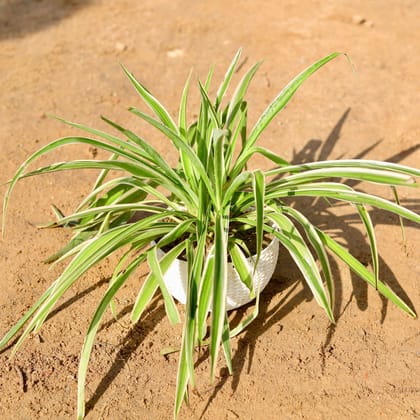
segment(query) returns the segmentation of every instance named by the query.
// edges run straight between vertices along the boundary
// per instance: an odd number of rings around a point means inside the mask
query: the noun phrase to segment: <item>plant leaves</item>
[[[354,257],[337,242],[324,232],[318,229],[318,234],[326,246],[336,255],[349,266],[349,268],[361,278],[374,287],[377,288],[378,292],[388,299],[401,309],[410,315],[411,317],[416,318],[415,312],[387,286],[380,280],[376,281],[375,276],[359,261]]]
[[[253,273],[255,274],[256,268],[260,258],[262,248],[263,236],[264,213],[265,207],[265,180],[262,171],[258,170],[253,172],[253,188],[254,200],[256,211],[256,243],[257,247]]]
[[[292,80],[286,86],[271,103],[262,114],[255,125],[248,138],[247,148],[252,147],[255,143],[260,135],[271,121],[284,107],[289,101],[297,90],[306,79],[327,63],[343,53],[335,52],[314,63],[303,71]]]
[[[146,279],[137,297],[131,313],[131,322],[137,322],[140,318],[142,314],[158,288],[159,284],[158,280],[153,272],[151,272]],[[180,254],[185,248],[185,243],[181,243],[174,247],[161,258],[159,262],[161,273],[165,274],[169,267],[172,263]]]
[[[219,107],[226,91],[231,81],[233,74],[241,55],[242,49],[239,49],[233,59],[226,73],[223,81],[219,87],[218,91],[217,92],[215,105],[215,109],[218,110]]]
[[[280,212],[267,214],[268,216],[279,228],[279,230],[273,229],[272,234],[278,238],[280,242],[288,251],[302,273],[318,304],[325,310],[330,320],[334,323],[334,316],[330,304],[330,300],[327,296],[317,267],[312,255],[308,247],[301,236],[298,231],[288,218]]]
[[[227,266],[226,227],[222,214],[217,214],[216,218],[214,250],[214,269],[213,292],[213,298],[211,324],[210,350],[211,366],[211,377],[214,379],[218,353],[223,333],[226,308],[227,280]]]
[[[172,118],[169,113],[161,103],[135,78],[131,72],[129,72],[127,68],[122,65],[122,68],[136,90],[140,95],[146,104],[154,111],[156,115],[165,126],[174,132],[178,132],[178,129]]]
[[[163,273],[157,257],[156,250],[155,246],[148,251],[147,256],[148,263],[151,270],[152,275],[155,276],[157,282],[161,291],[163,298],[165,307],[165,311],[171,324],[176,324],[180,322],[180,317],[173,298],[170,294],[166,286],[165,282],[163,278]]]

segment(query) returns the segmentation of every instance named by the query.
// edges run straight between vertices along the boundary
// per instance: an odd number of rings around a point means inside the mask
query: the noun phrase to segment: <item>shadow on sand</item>
[[[90,4],[92,0],[0,0],[0,40],[9,38],[22,37],[28,34],[42,30],[70,16],[81,8]]]

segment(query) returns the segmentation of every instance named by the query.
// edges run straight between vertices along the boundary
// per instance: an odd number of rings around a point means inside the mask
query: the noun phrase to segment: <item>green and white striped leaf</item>
[[[153,297],[159,286],[159,282],[154,273],[149,273],[137,297],[134,305],[132,310],[131,317],[132,322],[137,322],[140,318],[149,303]],[[180,254],[185,248],[185,243],[180,243],[165,254],[159,262],[160,270],[164,275],[172,263]]]
[[[374,275],[359,261],[354,257],[336,241],[324,232],[318,229],[319,236],[327,247],[343,261],[348,265],[350,269],[362,279],[378,290],[381,294],[392,302],[398,307],[410,315],[411,317],[416,318],[416,313],[386,285],[380,280],[376,280]]]
[[[282,173],[288,173],[304,172],[317,169],[326,169],[337,168],[341,170],[346,168],[361,169],[369,169],[396,172],[416,177],[420,177],[420,170],[418,169],[399,164],[372,160],[350,159],[345,159],[341,160],[336,160],[312,162],[307,163],[276,168],[267,172],[267,176],[278,175]]]
[[[219,213],[216,217],[214,252],[214,268],[213,291],[213,299],[211,321],[210,354],[211,362],[211,377],[214,379],[218,353],[221,342],[224,326],[226,307],[227,281],[227,249],[226,226],[223,219],[223,216]]]
[[[414,222],[420,223],[420,216],[414,212],[404,207],[383,198],[369,194],[355,191],[341,184],[333,183],[315,183],[311,184],[307,184],[294,186],[289,189],[279,189],[273,192],[267,192],[267,198],[271,199],[295,196],[312,196],[329,198],[341,201],[345,201],[350,203],[368,205],[385,210],[398,215]]]
[[[198,305],[197,312],[197,326],[198,330],[197,334],[198,336],[199,344],[201,344],[206,334],[207,330],[207,317],[210,311],[211,301],[213,289],[214,269],[214,246],[209,251],[206,260],[202,281],[200,285]]]
[[[232,61],[219,88],[217,92],[215,105],[215,109],[218,110],[223,98],[226,91],[230,83],[235,70],[240,58],[243,49],[239,49]]]
[[[315,227],[302,213],[291,207],[285,206],[281,206],[280,211],[290,216],[298,222],[302,227],[320,262],[322,268],[322,272],[325,278],[329,297],[330,305],[332,309],[334,305],[334,284],[328,256],[323,243]]]
[[[265,204],[265,180],[262,171],[258,170],[253,172],[253,188],[254,200],[256,212],[256,243],[257,247],[253,273],[255,274],[256,268],[259,261],[262,249],[263,235],[264,216]]]
[[[305,80],[327,63],[343,53],[335,52],[314,63],[303,71],[290,82],[286,86],[278,95],[267,108],[260,117],[250,134],[247,145],[248,148],[253,146],[261,134],[276,115],[282,110]]]
[[[163,276],[162,270],[157,257],[156,250],[155,246],[148,251],[148,256],[147,258],[149,266],[151,270],[151,274],[154,275],[161,291],[164,300],[165,310],[169,320],[172,324],[176,324],[180,322],[180,317],[173,298],[169,292],[164,281]]]
[[[245,286],[249,289],[250,293],[250,297],[254,297],[253,283],[252,281],[253,277],[252,275],[253,271],[248,262],[245,256],[238,245],[234,243],[230,248],[229,251],[233,265],[238,273],[240,279]]]
[[[250,68],[246,74],[243,77],[239,83],[233,94],[230,102],[228,108],[226,120],[226,127],[230,127],[234,120],[239,110],[244,97],[251,81],[261,64],[261,62],[258,62]]]
[[[169,113],[161,103],[140,83],[136,79],[131,72],[129,72],[122,64],[122,68],[136,90],[140,95],[146,104],[150,107],[165,126],[172,130],[176,132],[179,131],[177,127]]]
[[[322,282],[318,268],[308,247],[296,228],[285,215],[280,212],[267,215],[273,223],[279,227],[279,230],[273,229],[272,233],[275,235],[288,251],[303,275],[317,302],[326,312],[330,320],[334,323],[334,317],[330,303],[330,299],[326,293]]]
[[[364,205],[358,204],[356,206],[360,217],[365,227],[369,241],[370,249],[371,251],[372,263],[375,279],[375,284],[377,285],[379,278],[379,259],[377,245],[373,223],[368,212]]]

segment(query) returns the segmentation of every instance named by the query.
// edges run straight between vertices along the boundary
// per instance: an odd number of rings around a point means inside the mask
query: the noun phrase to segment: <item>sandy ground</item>
[[[419,166],[420,4],[417,0],[304,1],[162,1],[0,0],[0,184],[6,181],[30,153],[55,138],[76,132],[46,117],[50,113],[102,128],[99,115],[105,114],[143,133],[164,155],[167,149],[125,109],[140,102],[118,65],[124,62],[175,114],[182,87],[191,67],[195,78],[204,78],[210,65],[215,64],[215,80],[219,81],[238,47],[244,47],[244,69],[260,59],[265,61],[248,94],[251,124],[287,81],[310,63],[335,50],[349,52],[358,72],[354,75],[344,57],[328,65],[308,81],[278,119],[270,127],[261,142],[293,161],[358,157],[389,160]],[[288,257],[281,252],[275,276],[263,294],[259,319],[233,343],[235,375],[228,376],[222,360],[216,382],[210,384],[206,353],[197,360],[198,388],[181,412],[180,419],[339,419],[343,418],[402,419],[420,418],[420,324],[380,298],[338,263],[333,266],[337,282],[336,326],[332,327],[304,285],[301,276]],[[161,357],[160,349],[177,345],[182,331],[169,325],[160,299],[155,300],[145,318],[132,327],[127,322],[133,300],[147,270],[145,266],[118,296],[119,324],[109,315],[98,336],[87,379],[88,419],[168,419],[172,416],[178,355]],[[112,272],[112,259],[86,275],[65,297],[38,335],[31,337],[14,360],[9,361],[10,348],[0,354],[0,419],[63,419],[75,416],[76,380],[79,352],[89,320]],[[60,266],[50,270],[42,261],[66,242],[67,232],[38,230],[34,225],[52,219],[51,203],[68,212],[89,189],[96,173],[88,171],[27,180],[19,185],[11,203],[5,239],[0,244],[0,335],[8,330],[60,272]],[[398,219],[374,210],[372,214],[380,244],[381,276],[419,312],[420,241],[417,228],[407,223],[405,243],[402,239]],[[351,208],[340,207],[328,214],[323,205],[305,202],[309,216],[327,229],[341,232],[353,253],[369,265],[366,238]],[[71,147],[49,157],[49,161],[92,156],[92,149]],[[419,190],[401,190],[402,203],[419,212]],[[392,197],[388,190],[373,188],[387,197]],[[191,106],[197,103],[197,93],[191,97]],[[264,160],[252,163],[266,168]]]

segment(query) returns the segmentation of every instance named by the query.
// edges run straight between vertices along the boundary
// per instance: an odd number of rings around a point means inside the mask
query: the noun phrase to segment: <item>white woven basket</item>
[[[253,280],[254,290],[262,291],[266,287],[274,272],[278,257],[279,247],[279,242],[275,237],[268,246],[262,250]],[[185,305],[188,278],[187,271],[187,263],[177,258],[171,265],[164,276],[164,281],[169,293],[181,303]],[[251,301],[250,293],[248,289],[241,281],[233,265],[229,262],[228,269],[227,302],[227,310],[232,310],[244,305]],[[252,272],[255,259],[252,257],[247,259],[249,270]],[[163,250],[157,249],[158,258],[161,258],[164,254]]]

